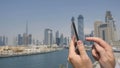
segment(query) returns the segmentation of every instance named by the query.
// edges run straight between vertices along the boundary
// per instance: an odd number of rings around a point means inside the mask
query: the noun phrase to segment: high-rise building
[[[33,39],[32,42],[33,45],[37,44],[35,43],[35,39]]]
[[[84,17],[81,15],[79,15],[78,18],[78,35],[80,40],[84,41]]]
[[[7,45],[8,41],[8,38],[5,36],[0,36],[0,46]]]
[[[106,14],[105,19],[105,23],[103,23],[100,21],[96,21],[94,24],[94,31],[95,29],[94,33],[95,31],[95,36],[98,37],[102,38],[104,40],[110,44],[113,44],[114,41],[116,41],[116,29],[114,20],[110,11],[107,11]]]
[[[67,41],[68,41],[66,36],[65,38],[64,36],[63,43],[65,45],[67,45]]]
[[[21,33],[20,35],[19,33],[17,39],[18,43],[17,41],[18,45],[31,45],[32,43],[32,34],[27,35],[25,32],[22,37]]]
[[[113,18],[111,12],[110,11],[106,11],[105,19],[105,23],[112,23],[113,22]]]
[[[8,45],[8,37],[6,37],[5,44]]]
[[[3,38],[3,45],[6,45],[6,39],[4,35]]]
[[[0,45],[2,45],[2,36],[0,36]]]
[[[63,46],[64,41],[63,43],[64,40],[64,37],[62,33],[60,36],[60,46]]]
[[[99,28],[100,32],[100,37],[104,40],[110,43],[111,42],[112,42],[112,40],[110,41],[109,37],[110,39],[110,34],[108,34],[112,32],[109,32],[109,28],[107,24],[103,24],[99,26],[100,30]]]
[[[100,37],[100,33],[99,28],[100,30],[99,26],[104,23],[101,21],[95,21],[94,26],[94,31],[95,35],[93,36],[98,37]]]
[[[59,31],[57,31],[56,34],[56,44],[59,45],[60,43]]]
[[[16,46],[18,45],[18,41],[17,37],[14,37],[13,40],[13,45]]]
[[[111,40],[109,42],[117,40],[116,39],[116,28],[114,18],[113,19],[112,15],[110,11],[106,11],[105,22],[107,24],[108,28],[107,27],[109,34],[108,32],[109,36],[108,34],[109,38],[107,39]]]
[[[23,32],[23,36],[20,34],[18,34],[18,37],[17,42],[18,40],[17,44],[20,45],[31,45],[32,43],[32,34],[28,34],[28,21],[26,24],[26,30],[24,34]]]
[[[28,39],[28,44],[31,45],[32,43],[32,34],[29,34]]]
[[[53,43],[53,37],[52,30],[47,28],[46,30],[45,28],[44,35],[44,44],[47,45],[52,45]]]
[[[25,32],[23,35],[23,45],[28,45],[28,36]]]
[[[18,45],[23,45],[23,36],[22,38],[21,34],[18,34]]]

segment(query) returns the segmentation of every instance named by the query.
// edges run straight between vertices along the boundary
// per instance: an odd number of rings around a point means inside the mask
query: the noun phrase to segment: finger
[[[79,40],[77,43],[78,49],[80,53],[80,56],[86,56],[87,55],[86,52],[85,48],[82,42],[82,41]]]
[[[93,56],[98,57],[97,52],[94,45],[93,44],[92,51]]]
[[[92,54],[94,58],[98,61],[99,60],[99,56],[95,48],[92,49]]]
[[[75,41],[75,37],[73,36],[70,42],[69,51],[69,56],[71,54],[75,54],[75,46],[74,45]]]
[[[103,48],[98,44],[96,43],[94,44],[97,54],[101,57],[105,55],[105,51],[104,48]]]
[[[75,48],[74,44],[75,40],[75,36],[72,36],[72,38],[69,45],[69,52],[68,57],[68,61],[71,62],[70,58],[72,58],[74,56],[75,52]]]
[[[86,40],[89,41],[94,41],[95,42],[104,48],[106,49],[104,50],[110,50],[111,52],[112,49],[109,44],[106,43],[106,42],[99,38],[95,37],[86,37]]]

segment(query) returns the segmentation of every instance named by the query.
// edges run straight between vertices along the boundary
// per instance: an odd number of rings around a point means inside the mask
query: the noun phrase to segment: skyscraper
[[[105,19],[105,23],[112,23],[113,22],[113,18],[111,12],[110,11],[106,11]]]
[[[112,15],[110,11],[106,11],[105,22],[108,26],[109,38],[111,41],[115,41],[116,39],[116,28],[114,18],[113,19]]]
[[[47,45],[52,45],[53,43],[53,37],[52,30],[47,28],[46,30],[45,28],[44,35],[44,44]]]
[[[63,46],[64,41],[64,37],[62,33],[60,36],[60,45]]]
[[[28,22],[26,22],[26,26],[25,33],[24,32],[22,37],[20,33],[18,36],[18,45],[30,45],[32,42],[32,35],[30,33],[28,36]]]
[[[8,38],[5,36],[0,36],[0,46],[7,45],[8,41]]]
[[[8,37],[6,37],[6,41],[5,42],[7,46],[8,44]]]
[[[3,38],[3,45],[6,45],[6,39],[4,35]]]
[[[100,33],[99,28],[100,30],[99,26],[104,23],[101,21],[95,21],[94,25],[94,29],[95,37],[100,37]]]
[[[67,45],[67,41],[68,41],[66,36],[65,38],[64,36],[63,43],[65,45]]]
[[[23,45],[23,36],[22,38],[21,34],[18,34],[18,45]]]
[[[25,33],[23,33],[23,45],[28,45],[28,35]]]
[[[60,43],[59,31],[57,31],[56,34],[56,44],[59,45]]]
[[[113,44],[114,41],[116,41],[116,27],[114,21],[114,20],[110,11],[107,11],[106,14],[105,19],[105,23],[103,23],[100,21],[96,21],[94,24],[94,31],[95,29],[94,33],[95,31],[95,36],[102,38],[104,40],[110,44]]]
[[[0,45],[2,45],[2,36],[0,36]]]
[[[28,44],[31,45],[32,43],[32,34],[29,34],[28,39]]]
[[[78,35],[80,40],[84,41],[84,22],[83,24],[84,20],[84,19],[82,15],[79,15],[78,18]]]

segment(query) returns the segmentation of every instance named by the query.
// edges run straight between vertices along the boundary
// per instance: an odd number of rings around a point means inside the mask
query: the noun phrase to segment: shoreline
[[[29,56],[36,55],[49,53],[58,51],[60,50],[57,50],[55,51],[43,52],[39,53],[35,53],[27,54],[15,55],[4,56],[0,56],[0,58],[5,58],[16,57],[25,56]]]
[[[5,48],[7,49],[3,48],[3,49],[0,53],[0,58],[4,58],[13,57],[26,56],[32,55],[43,54],[52,52],[59,51],[65,48],[61,47],[57,47],[43,46],[34,46],[30,47],[26,47],[22,49],[21,50],[19,46],[18,50],[16,47],[15,49],[17,49],[17,50],[13,51],[15,50],[9,47]]]

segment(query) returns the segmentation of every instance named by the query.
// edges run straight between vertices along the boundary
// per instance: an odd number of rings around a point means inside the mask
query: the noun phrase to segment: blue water
[[[4,58],[0,58],[0,68],[59,68],[60,64],[67,64],[67,59],[68,51],[69,50],[65,49],[60,51],[54,52],[43,54],[36,55],[26,56],[14,57]],[[72,68],[70,64],[69,63],[69,68]],[[90,56],[91,56],[89,51],[88,54]],[[92,60],[94,61],[93,58]]]

